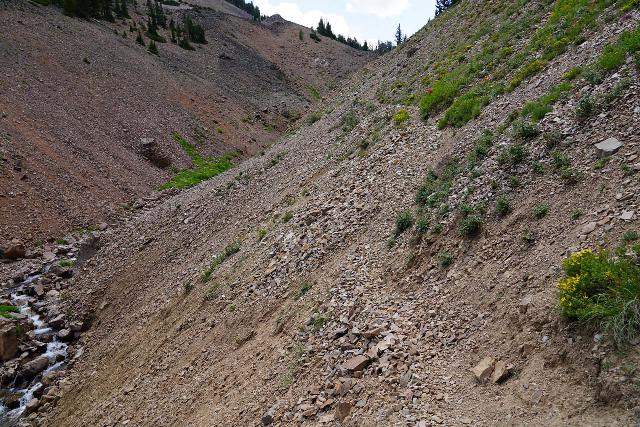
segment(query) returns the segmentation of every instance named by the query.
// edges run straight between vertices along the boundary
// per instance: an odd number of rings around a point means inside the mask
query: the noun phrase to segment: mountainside
[[[62,330],[76,331],[79,339],[70,343],[66,372],[50,380],[23,420],[36,425],[67,426],[105,425],[194,426],[278,425],[421,426],[436,425],[627,426],[636,424],[640,413],[637,292],[640,117],[640,14],[635,1],[463,0],[428,24],[406,43],[356,72],[313,116],[260,155],[187,191],[164,193],[139,204],[130,221],[83,239],[100,240],[98,253],[74,268],[74,277],[43,268],[44,260],[23,260],[3,267],[2,276],[9,287],[30,276],[25,287],[43,307],[41,316],[48,321],[63,312]],[[600,296],[622,276],[637,288],[633,296],[616,293],[626,304],[618,323],[573,321],[567,313],[594,296],[585,294],[567,304],[577,280],[601,280]],[[602,266],[589,254],[607,248],[615,258],[597,275],[588,269]],[[69,245],[46,247],[58,261]],[[578,265],[583,275],[571,275]]]
[[[238,150],[241,156],[256,154],[275,141],[315,103],[370,59],[370,55],[329,40],[316,43],[308,38],[309,30],[286,21],[272,27],[251,21],[246,13],[225,2],[202,2],[205,6],[163,6],[166,16],[180,25],[185,15],[202,24],[209,44],[194,44],[195,51],[184,50],[174,43],[158,43],[159,56],[152,55],[135,41],[138,30],[147,19],[145,6],[130,7],[131,19],[108,22],[65,17],[58,9],[20,1],[8,1],[0,5],[2,79],[0,87],[0,124],[2,168],[0,172],[0,191],[3,202],[0,207],[0,236],[4,239],[20,238],[31,242],[64,235],[67,231],[116,219],[125,213],[122,206],[166,183],[176,170],[191,167],[190,159],[171,135],[176,131],[196,146],[202,155],[220,155]],[[160,35],[169,41],[171,31],[160,28]]]

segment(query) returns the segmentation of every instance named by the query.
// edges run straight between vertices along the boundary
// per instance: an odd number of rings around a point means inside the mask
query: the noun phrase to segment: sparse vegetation
[[[304,296],[312,288],[312,284],[309,282],[303,282],[300,287],[298,291],[297,298],[300,298]]]
[[[393,117],[394,125],[397,127],[402,127],[409,118],[409,114],[407,110],[405,109],[401,109],[395,113]]]
[[[445,268],[450,267],[453,262],[453,258],[452,256],[449,252],[443,251],[438,254],[438,263],[441,268]]]
[[[359,121],[357,114],[354,110],[351,110],[342,116],[340,123],[343,132],[346,133],[350,132],[358,125]]]
[[[571,219],[574,221],[576,221],[584,215],[584,212],[580,209],[576,209],[572,211],[571,215]]]
[[[262,241],[267,234],[268,233],[266,229],[260,228],[262,229],[258,229],[256,233],[257,235],[258,241]]]
[[[540,134],[540,131],[536,125],[530,122],[523,120],[517,120],[512,125],[512,133],[515,138],[528,139],[534,138]]]
[[[496,204],[495,210],[498,216],[503,217],[507,215],[511,212],[511,206],[509,201],[506,197],[502,196],[497,199]]]
[[[548,213],[550,207],[548,204],[544,203],[538,205],[534,207],[533,212],[533,216],[537,219],[541,219],[545,217]]]
[[[396,219],[395,225],[396,225],[394,234],[396,237],[400,236],[403,232],[412,227],[415,221],[413,215],[408,209],[399,213]]]
[[[208,269],[204,271],[201,276],[201,280],[206,283],[210,280],[214,271],[225,261],[229,258],[236,253],[240,251],[241,245],[241,241],[235,241],[225,247],[222,252],[217,255],[211,263]]]
[[[282,220],[283,223],[288,223],[293,217],[293,213],[290,211],[288,211],[283,215]]]
[[[318,121],[322,118],[322,116],[321,112],[312,112],[307,115],[305,121],[306,125],[311,125]]]
[[[628,230],[630,231],[626,231],[623,235],[623,241],[627,243],[629,242],[636,241],[639,239],[639,235],[637,231],[633,230]]]

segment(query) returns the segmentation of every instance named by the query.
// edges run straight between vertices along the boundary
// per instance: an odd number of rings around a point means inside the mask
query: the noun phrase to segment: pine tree
[[[148,47],[148,52],[155,55],[159,56],[159,52],[157,47],[154,41],[152,40],[151,40]]]
[[[136,39],[136,43],[138,43],[140,45],[145,46],[144,38],[143,37],[141,32],[139,31],[138,30],[138,35]]]
[[[323,35],[325,35],[326,29],[325,24],[323,18],[320,18],[320,20],[317,29],[318,34]]]
[[[396,31],[395,36],[396,43],[398,46],[402,44],[403,40],[403,35],[400,24],[399,24]]]
[[[121,7],[122,18],[130,18],[130,16],[128,12],[127,1],[128,0],[122,0]]]
[[[365,51],[369,51],[369,47],[367,41],[365,41],[362,47],[362,50]]]
[[[438,16],[449,8],[455,5],[458,1],[459,0],[436,0],[436,13],[435,11],[436,16]]]

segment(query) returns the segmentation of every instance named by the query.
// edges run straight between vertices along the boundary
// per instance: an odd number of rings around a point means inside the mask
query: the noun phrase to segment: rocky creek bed
[[[81,263],[93,253],[98,245],[100,232],[96,231],[68,237],[29,251],[17,240],[2,247],[0,270],[0,358],[0,427],[16,426],[37,424],[39,413],[48,411],[61,396],[69,385],[65,378],[65,370],[82,352],[76,341],[88,325],[86,321],[79,320],[71,310],[65,310],[61,292],[73,284],[74,273]]]

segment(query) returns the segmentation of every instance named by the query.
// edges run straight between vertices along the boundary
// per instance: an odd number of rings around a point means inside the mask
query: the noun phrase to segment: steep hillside
[[[49,382],[42,397],[32,402],[25,422],[56,426],[115,425],[313,425],[392,426],[463,425],[628,426],[638,421],[637,295],[628,301],[629,316],[609,330],[606,323],[572,321],[561,314],[557,283],[564,279],[563,260],[582,249],[609,249],[633,272],[637,265],[640,123],[640,14],[634,1],[463,1],[428,24],[406,44],[362,69],[311,119],[264,153],[194,188],[147,203],[129,222],[99,235],[103,247],[64,282],[37,276],[45,294],[39,298],[45,320],[64,311],[64,328],[88,329],[71,345],[66,373]],[[44,272],[35,260],[5,267],[4,277],[17,276]],[[585,252],[571,258],[566,271],[580,261]],[[618,276],[610,271],[601,273],[612,283]]]
[[[273,142],[339,82],[368,61],[371,56],[326,39],[317,44],[308,38],[298,39],[303,27],[284,21],[275,27],[250,21],[244,12],[224,2],[213,2],[206,7],[163,6],[168,19],[180,24],[185,14],[203,24],[209,44],[196,45],[195,51],[184,50],[172,43],[158,43],[159,56],[152,55],[135,42],[137,31],[129,31],[134,23],[138,29],[146,20],[146,7],[131,8],[131,18],[110,23],[66,17],[55,7],[40,7],[27,1],[11,1],[0,4],[1,44],[0,126],[2,167],[0,171],[0,239],[42,240],[60,237],[71,230],[114,219],[126,213],[121,206],[163,185],[177,170],[192,166],[189,158],[172,136],[173,131],[187,138],[204,155],[220,155],[238,150],[241,156],[256,154]],[[160,34],[170,40],[169,30],[160,29]]]

